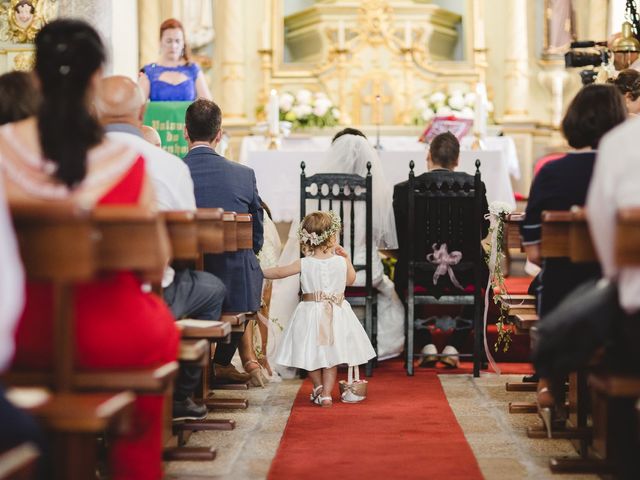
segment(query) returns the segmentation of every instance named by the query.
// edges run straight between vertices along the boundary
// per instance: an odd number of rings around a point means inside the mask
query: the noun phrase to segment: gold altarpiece
[[[313,6],[283,18],[283,0],[271,0],[271,48],[262,48],[260,52],[262,61],[262,86],[257,104],[264,104],[270,89],[293,90],[304,87],[314,91],[325,91],[342,112],[341,124],[361,125],[380,123],[384,125],[409,125],[412,119],[414,102],[419,96],[436,91],[448,91],[457,88],[473,90],[476,82],[485,78],[486,65],[484,40],[473,33],[473,21],[465,22],[464,61],[451,61],[453,49],[459,37],[455,26],[461,22],[461,17],[424,0],[372,0],[350,1],[318,0]],[[465,15],[474,20],[474,9],[480,2],[476,0],[467,0]],[[296,58],[295,63],[284,62],[285,34],[287,46]]]

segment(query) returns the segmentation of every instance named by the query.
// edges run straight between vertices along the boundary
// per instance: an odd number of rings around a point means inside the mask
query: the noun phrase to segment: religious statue
[[[0,41],[16,43],[32,43],[40,29],[50,20],[55,16],[57,7],[56,0],[12,0],[10,1],[4,1],[0,6]]]

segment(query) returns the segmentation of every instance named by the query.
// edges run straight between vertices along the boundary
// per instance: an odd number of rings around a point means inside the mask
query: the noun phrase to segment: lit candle
[[[345,30],[344,21],[340,20],[338,24],[338,47],[341,51],[345,49]]]
[[[486,136],[487,108],[487,96],[485,84],[479,81],[476,85],[476,92],[474,119],[474,133],[481,137]]]
[[[269,25],[270,24],[266,23],[262,25],[261,40],[261,49],[264,50],[269,50],[270,48],[270,34],[269,36],[270,30]]]
[[[404,45],[407,49],[411,48],[412,44],[412,37],[411,22],[409,21],[405,21],[404,26]]]
[[[273,135],[275,136],[279,134],[279,100],[277,92],[275,89],[272,89],[270,93],[269,99],[268,110],[268,114],[269,134]]]

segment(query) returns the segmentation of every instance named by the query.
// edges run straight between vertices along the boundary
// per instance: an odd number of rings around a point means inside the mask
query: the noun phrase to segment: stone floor
[[[523,375],[503,375],[485,374],[476,379],[469,375],[440,375],[440,379],[451,407],[478,461],[482,472],[487,480],[551,479],[572,480],[596,480],[601,478],[596,475],[553,475],[548,468],[548,461],[550,456],[577,456],[576,451],[568,440],[543,439],[529,439],[526,435],[526,427],[531,426],[541,426],[541,420],[534,414],[508,414],[508,401],[527,402],[535,402],[535,394],[524,392],[506,392],[504,384],[508,381],[520,381]]]
[[[165,465],[165,478],[187,480],[207,479],[226,480],[260,480],[266,478],[271,462],[276,453],[297,392],[301,383],[301,380],[287,380],[277,383],[269,383],[263,388],[252,388],[247,391],[216,391],[216,398],[232,397],[249,399],[249,407],[245,410],[222,410],[211,413],[208,418],[220,418],[235,419],[236,429],[226,432],[215,431],[194,433],[189,441],[189,446],[215,446],[217,450],[216,460],[209,462],[172,462]]]

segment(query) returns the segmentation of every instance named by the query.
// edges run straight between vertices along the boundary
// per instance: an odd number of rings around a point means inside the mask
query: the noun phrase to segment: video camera
[[[607,47],[607,42],[583,41],[578,41],[570,43],[570,49],[565,55],[565,68],[595,67],[593,68],[582,70],[580,73],[583,85],[589,84],[594,82],[598,72],[594,68],[603,65],[608,64],[611,57],[611,52]]]

